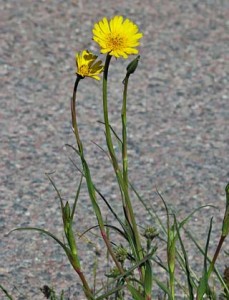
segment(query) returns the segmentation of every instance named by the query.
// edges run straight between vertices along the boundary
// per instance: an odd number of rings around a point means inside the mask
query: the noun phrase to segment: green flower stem
[[[79,137],[79,133],[77,123],[75,107],[76,105],[76,93],[78,85],[80,80],[84,78],[79,75],[78,74],[74,85],[73,95],[71,103],[71,107],[72,125],[73,131],[75,136],[80,154],[83,153],[83,149],[82,144]]]
[[[123,184],[123,180],[122,175],[115,153],[112,140],[108,114],[107,92],[107,87],[108,71],[111,58],[112,57],[108,54],[106,58],[104,69],[103,78],[103,106],[104,120],[105,126],[106,140],[110,156],[113,166],[116,176],[119,186],[123,203],[124,210],[126,211],[126,206],[124,202]]]
[[[121,117],[122,117],[122,137],[123,141],[122,146],[123,171],[123,185],[125,198],[128,214],[130,218],[134,233],[139,259],[143,258],[142,246],[141,245],[140,238],[132,206],[129,196],[128,181],[128,164],[127,143],[127,119],[126,115],[127,105],[127,94],[129,75],[127,75],[124,81],[123,102]]]
[[[122,198],[124,209],[126,213],[127,217],[129,215],[128,214],[126,210],[126,205],[124,201],[124,189],[123,182],[122,173],[118,164],[118,163],[114,149],[114,148],[111,135],[111,131],[109,122],[108,111],[107,90],[108,71],[111,58],[111,55],[108,54],[106,58],[104,69],[103,78],[103,104],[104,122],[105,126],[106,140],[108,149],[113,166],[119,186]]]
[[[123,101],[122,111],[121,115],[122,119],[122,141],[123,139],[122,148],[123,167],[123,180],[125,185],[128,191],[128,165],[127,146],[127,121],[126,114],[127,96],[127,92],[129,76],[126,76],[125,80],[124,81]]]
[[[133,229],[136,246],[136,252],[139,260],[143,258],[143,254],[138,231],[128,191],[128,175],[127,153],[126,130],[126,104],[127,94],[128,78],[125,82],[123,98],[123,108],[122,112],[123,128],[123,154],[124,152],[123,159],[123,164],[124,170],[123,175],[118,164],[113,145],[109,121],[108,112],[107,90],[108,72],[111,56],[108,54],[106,58],[104,69],[103,78],[103,107],[105,128],[107,145],[112,162],[113,166],[120,189],[123,203],[125,212],[128,219],[128,223],[132,225],[132,229]],[[144,267],[142,267],[141,272],[142,278],[144,273]]]
[[[78,149],[82,164],[87,184],[87,186],[92,205],[96,215],[100,229],[102,237],[106,245],[109,252],[121,274],[124,274],[124,270],[120,264],[117,260],[112,248],[111,244],[106,234],[104,223],[100,209],[97,203],[96,194],[96,193],[93,182],[91,177],[90,170],[84,157],[83,146],[79,136],[79,133],[77,123],[76,112],[75,108],[76,102],[76,96],[78,84],[80,80],[82,77],[81,76],[77,76],[74,87],[72,100],[71,105],[72,125],[76,139],[77,145],[78,145]]]

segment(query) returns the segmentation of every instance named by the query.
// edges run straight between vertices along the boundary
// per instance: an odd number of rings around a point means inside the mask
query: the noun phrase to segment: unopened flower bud
[[[126,70],[127,70],[126,76],[128,76],[133,73],[134,73],[138,65],[138,62],[140,58],[140,55],[138,55],[134,60],[129,63]]]
[[[128,81],[129,76],[134,73],[138,65],[138,62],[140,58],[140,55],[138,55],[134,60],[129,63],[126,69],[127,73],[126,71],[126,75],[123,81],[123,85],[127,79]]]

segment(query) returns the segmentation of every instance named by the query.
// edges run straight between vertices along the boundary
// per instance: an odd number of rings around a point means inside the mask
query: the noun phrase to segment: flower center
[[[118,34],[112,34],[108,37],[107,44],[108,42],[108,47],[111,49],[115,50],[122,49],[124,46],[124,38]]]
[[[82,65],[79,69],[79,73],[83,76],[87,76],[89,73],[89,69],[88,65]]]

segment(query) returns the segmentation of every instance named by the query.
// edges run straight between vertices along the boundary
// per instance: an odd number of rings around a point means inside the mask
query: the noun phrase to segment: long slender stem
[[[89,195],[97,218],[101,233],[103,239],[106,245],[109,252],[121,274],[124,274],[124,270],[120,264],[117,260],[115,255],[112,249],[112,246],[106,234],[105,229],[104,223],[100,209],[97,203],[96,194],[96,193],[93,182],[91,177],[90,170],[84,157],[83,146],[80,139],[79,134],[77,123],[75,104],[76,106],[76,94],[79,81],[82,78],[78,76],[75,83],[74,87],[72,100],[71,104],[72,124],[78,147],[78,150],[80,155],[83,168],[87,184]]]
[[[123,167],[123,180],[126,187],[128,190],[128,165],[127,146],[127,119],[126,115],[127,97],[127,91],[129,76],[125,78],[124,83],[123,99],[122,114],[121,112],[122,120],[122,141],[123,139],[122,148]]]
[[[123,129],[124,139],[123,144],[123,149],[125,162],[123,162],[125,171],[123,175],[118,164],[114,149],[112,140],[108,114],[107,88],[108,75],[108,71],[111,57],[108,53],[106,60],[104,68],[103,81],[103,105],[104,119],[106,135],[107,144],[108,148],[116,175],[119,185],[124,205],[124,209],[130,225],[132,225],[136,244],[138,258],[141,259],[143,256],[142,249],[140,241],[140,238],[137,227],[130,199],[129,200],[128,186],[128,182],[127,157],[127,152],[126,131],[126,105],[127,93],[128,79],[124,81],[125,86],[124,91],[123,100],[124,104],[123,109],[123,120],[124,124]]]
[[[76,104],[76,93],[79,82],[82,78],[81,76],[77,75],[77,77],[74,86],[72,99],[71,103],[71,107],[72,125],[73,129],[77,143],[80,154],[83,150],[82,144],[79,137],[78,125],[77,124],[76,112],[75,108]]]
[[[130,224],[131,224],[133,223],[132,218],[133,220],[133,215],[131,218],[131,213],[129,207],[131,204],[128,206],[129,191],[128,188],[128,165],[127,146],[127,120],[126,115],[127,95],[127,91],[129,76],[126,76],[125,80],[124,81],[123,102],[121,115],[122,123],[122,152],[123,178],[123,186],[125,199],[126,215]]]
[[[108,73],[109,65],[111,60],[111,56],[108,54],[106,58],[103,75],[103,109],[105,126],[107,141],[108,139],[108,144],[111,146],[113,146],[112,141],[110,129],[109,124],[108,111],[107,94],[107,87]],[[113,152],[113,147],[110,149],[109,150]]]
[[[135,238],[137,249],[137,250],[140,260],[143,256],[142,249],[140,241],[140,238],[135,218],[134,213],[131,202],[129,197],[128,180],[128,164],[127,143],[127,119],[126,115],[127,107],[127,91],[128,85],[129,75],[125,77],[124,84],[123,98],[122,115],[122,141],[123,139],[122,148],[123,172],[123,185],[125,198],[125,202],[127,207],[128,214],[130,218],[131,224],[132,224]]]
[[[104,120],[105,126],[106,140],[110,156],[119,186],[122,198],[124,209],[125,210],[124,196],[123,187],[123,180],[122,175],[115,153],[114,149],[111,135],[111,131],[109,121],[108,111],[107,90],[108,73],[109,65],[111,60],[111,56],[108,54],[106,58],[104,69],[103,78],[103,106]]]

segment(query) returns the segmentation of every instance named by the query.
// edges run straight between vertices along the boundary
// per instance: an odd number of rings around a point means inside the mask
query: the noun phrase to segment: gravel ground
[[[229,138],[228,134],[229,118],[229,75],[228,71],[229,47],[229,8],[227,0],[174,0],[90,1],[86,0],[62,1],[1,0],[1,96],[0,109],[1,151],[0,155],[1,233],[1,261],[0,270],[1,282],[16,299],[44,299],[38,288],[45,284],[52,286],[58,291],[70,289],[71,299],[85,299],[80,292],[79,282],[60,248],[47,238],[34,233],[19,232],[6,236],[10,229],[21,226],[37,226],[47,229],[61,237],[62,231],[59,204],[53,189],[45,176],[46,172],[55,172],[52,176],[65,199],[72,201],[79,179],[79,175],[69,160],[73,153],[64,147],[65,143],[74,144],[70,123],[69,102],[75,77],[74,53],[85,48],[95,51],[100,51],[91,40],[91,30],[94,23],[104,16],[110,17],[119,14],[129,18],[138,24],[144,35],[140,48],[141,58],[138,70],[131,79],[128,100],[128,121],[130,176],[136,187],[145,200],[155,207],[164,220],[165,216],[162,204],[155,191],[159,190],[170,206],[176,210],[180,219],[200,205],[213,203],[218,209],[207,208],[196,214],[190,224],[198,239],[204,245],[210,217],[214,215],[212,251],[219,235],[225,202],[224,189],[229,178]],[[103,126],[96,121],[102,120],[101,99],[101,83],[89,79],[81,82],[78,108],[82,138],[94,180],[116,209],[121,212],[120,202],[111,170],[103,154],[91,141],[104,145]],[[123,60],[113,60],[110,71],[110,120],[115,129],[120,133],[121,83],[127,62]],[[81,232],[96,223],[84,185],[80,198],[76,218],[76,232]],[[95,259],[93,248],[85,241],[79,243],[79,250],[86,272],[91,270]],[[149,224],[149,217],[139,203],[133,200],[139,222]],[[188,253],[196,268],[201,263],[196,257],[192,246]],[[218,266],[222,272],[226,262],[223,254]],[[88,235],[101,250],[104,244]],[[110,216],[102,204],[105,215]],[[102,263],[101,255],[97,260]],[[0,299],[5,298],[0,292]]]

